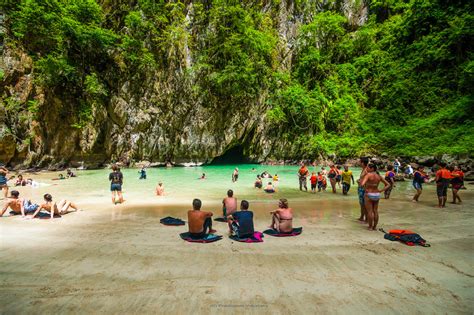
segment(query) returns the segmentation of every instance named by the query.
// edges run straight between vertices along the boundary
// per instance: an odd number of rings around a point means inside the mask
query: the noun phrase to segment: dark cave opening
[[[210,164],[213,165],[236,164],[245,164],[252,163],[252,160],[246,156],[245,157],[244,151],[244,147],[241,145],[235,145],[229,149],[220,156],[215,157]]]

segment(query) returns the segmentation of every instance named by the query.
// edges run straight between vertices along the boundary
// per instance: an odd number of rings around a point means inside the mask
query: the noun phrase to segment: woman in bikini
[[[78,209],[76,205],[70,201],[65,200],[61,200],[59,203],[53,202],[52,197],[50,194],[45,194],[44,197],[45,203],[41,204],[40,206],[35,212],[32,217],[33,218],[43,209],[50,213],[52,218],[56,215],[63,215],[68,213],[71,212],[77,211]],[[68,210],[69,208],[70,207],[75,210]]]
[[[289,208],[287,199],[279,199],[279,209],[270,212],[272,215],[272,223],[270,227],[271,228],[278,231],[282,233],[290,233],[293,231],[292,224],[292,210],[293,209]]]
[[[380,194],[389,188],[390,184],[381,176],[376,171],[376,165],[370,162],[367,167],[367,173],[364,177],[361,182],[361,186],[365,187],[365,205],[367,213],[367,217],[369,226],[368,229],[371,230],[376,230],[377,223],[379,218],[378,213],[378,207],[380,198]],[[381,181],[385,186],[382,190],[377,189]]]

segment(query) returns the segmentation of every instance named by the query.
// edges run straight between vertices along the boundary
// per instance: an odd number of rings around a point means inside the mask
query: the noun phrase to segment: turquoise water
[[[123,191],[127,206],[138,204],[190,204],[193,198],[199,198],[208,203],[220,203],[225,196],[228,189],[232,189],[239,200],[245,199],[262,203],[275,203],[278,198],[286,198],[292,201],[314,201],[324,199],[357,198],[356,184],[351,189],[349,197],[342,197],[340,188],[335,196],[329,191],[315,194],[311,194],[299,191],[299,186],[297,174],[299,166],[274,166],[251,164],[244,164],[240,165],[228,165],[193,167],[153,168],[147,169],[147,180],[139,180],[139,169],[123,169],[124,179]],[[43,193],[51,193],[56,200],[67,199],[84,203],[101,203],[110,201],[110,185],[108,179],[109,169],[93,170],[76,171],[78,177],[64,180],[50,180],[61,172],[49,173],[42,173],[37,176],[28,176],[43,183],[39,188],[21,187],[22,196],[30,198],[37,202],[41,201]],[[261,174],[264,170],[273,175],[278,174],[277,192],[273,194],[267,194],[263,190],[254,188],[254,183],[257,174]],[[398,184],[397,191],[410,195],[414,192],[408,182]],[[155,189],[160,180],[165,186],[165,197],[160,197],[155,195]],[[239,179],[234,184],[231,179],[233,170],[237,166],[239,170]],[[352,168],[356,180],[359,176],[360,169]],[[321,167],[312,167],[308,170],[317,172]],[[199,180],[202,173],[206,174],[206,180]],[[263,183],[265,184],[272,179],[265,179]],[[308,190],[310,185],[308,180]]]

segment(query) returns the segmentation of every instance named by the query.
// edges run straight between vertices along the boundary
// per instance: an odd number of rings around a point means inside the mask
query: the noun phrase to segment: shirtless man
[[[388,189],[391,185],[381,176],[376,171],[376,165],[372,163],[369,163],[366,168],[367,172],[360,184],[363,187],[365,187],[365,204],[367,215],[368,223],[369,225],[368,230],[376,230],[376,225],[377,227],[379,217],[378,212],[378,207],[380,198],[380,194]],[[377,189],[381,181],[385,185],[382,190]]]
[[[14,213],[20,214],[21,212],[22,217],[25,217],[24,200],[21,198],[19,198],[19,192],[15,190],[11,190],[11,196],[6,199],[4,206],[1,212],[0,217],[10,208]]]
[[[279,199],[279,209],[270,212],[272,215],[272,223],[270,227],[271,228],[280,232],[285,233],[290,233],[293,231],[292,224],[293,213],[291,208],[289,208],[287,199]]]
[[[369,159],[366,157],[361,157],[360,160],[362,170],[358,182],[358,194],[361,214],[358,220],[361,221],[366,221],[367,219],[367,214],[365,204],[365,189],[361,183],[367,173],[367,166]]]
[[[212,229],[212,220],[211,218],[213,214],[212,212],[208,212],[200,211],[202,204],[201,199],[193,199],[193,210],[188,211],[188,219],[189,233],[192,235],[190,236],[199,238],[204,236],[207,234],[215,233],[217,231]]]
[[[232,175],[232,182],[236,182],[238,180],[239,172],[238,168],[235,168]]]
[[[234,196],[233,198],[233,190],[228,190],[227,195],[228,196],[224,198],[222,202],[223,204],[223,214],[224,218],[226,218],[230,215],[237,211],[237,200]]]
[[[159,196],[163,196],[164,194],[164,187],[162,183],[163,182],[159,182],[157,187],[156,190],[156,195]]]

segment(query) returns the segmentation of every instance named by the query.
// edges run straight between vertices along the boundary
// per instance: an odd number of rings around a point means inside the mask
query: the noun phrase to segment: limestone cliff
[[[45,87],[38,79],[32,57],[21,46],[9,39],[9,27],[2,28],[4,42],[1,48],[0,66],[2,73],[0,88],[1,101],[0,116],[0,162],[15,166],[59,167],[67,165],[98,167],[112,161],[141,161],[182,163],[187,162],[209,162],[236,146],[243,149],[242,155],[252,161],[262,161],[271,157],[284,158],[292,144],[279,142],[277,132],[266,124],[268,87],[260,90],[257,96],[224,100],[217,92],[209,93],[196,88],[203,79],[201,71],[194,71],[193,65],[212,27],[212,21],[195,20],[193,1],[186,1],[182,12],[186,17],[179,29],[183,39],[178,46],[167,47],[166,54],[176,54],[162,65],[139,71],[119,59],[117,50],[107,50],[107,59],[97,72],[109,92],[99,101],[68,93],[59,87],[51,88]],[[354,26],[364,23],[367,17],[367,8],[362,1],[351,0],[341,1],[311,1],[297,8],[292,0],[264,1],[260,10],[272,17],[278,37],[278,53],[272,66],[274,71],[284,71],[290,69],[298,26],[323,10],[334,9],[344,14]],[[107,24],[122,34],[129,32],[123,22],[127,10],[135,10],[134,1],[111,1],[101,0],[101,4]],[[88,118],[79,125],[75,109],[86,101]],[[143,45],[153,47],[151,40],[144,40]],[[188,41],[192,36],[194,43]]]

